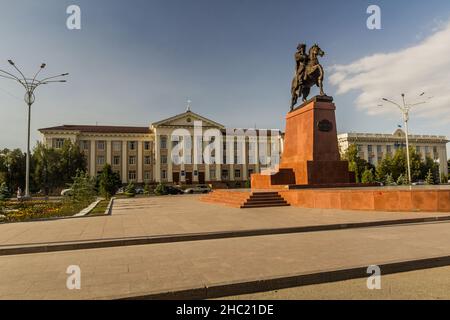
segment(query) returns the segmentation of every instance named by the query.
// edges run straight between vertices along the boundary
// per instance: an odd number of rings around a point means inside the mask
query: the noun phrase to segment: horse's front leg
[[[326,95],[323,88],[324,71],[322,66],[320,64],[318,70],[319,68],[320,73],[317,84],[320,89],[320,95],[322,96],[326,96]]]
[[[326,94],[324,92],[323,85],[323,81],[321,80],[319,80],[317,86],[318,84],[318,86],[320,90],[320,96],[325,96]]]

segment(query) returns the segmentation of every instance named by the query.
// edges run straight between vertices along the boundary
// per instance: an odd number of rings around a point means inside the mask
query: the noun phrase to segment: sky
[[[402,121],[400,111],[380,100],[384,97],[400,102],[403,92],[410,103],[420,101],[418,95],[425,91],[426,104],[415,107],[411,113],[410,134],[433,134],[450,136],[450,2],[446,0],[412,1],[382,1],[348,0],[344,1],[206,0],[0,0],[0,70],[13,71],[7,60],[12,59],[25,73],[33,76],[42,62],[48,63],[42,76],[69,72],[68,83],[41,86],[36,93],[36,101],[32,108],[32,142],[41,139],[38,128],[69,124],[148,126],[152,123],[186,111],[186,100],[191,99],[192,111],[229,127],[240,128],[253,127],[284,130],[284,118],[289,109],[291,82],[294,70],[294,54],[298,43],[304,42],[309,46],[317,42],[327,54],[319,60],[325,69],[325,92],[335,98],[338,132],[359,132],[392,133]],[[23,101],[24,89],[12,81],[0,79],[0,148],[26,147],[27,108]],[[375,4],[381,8],[381,30],[368,30],[366,23],[368,6]],[[81,8],[81,30],[69,30],[66,25],[68,6],[74,4]],[[311,95],[319,93],[315,88]]]

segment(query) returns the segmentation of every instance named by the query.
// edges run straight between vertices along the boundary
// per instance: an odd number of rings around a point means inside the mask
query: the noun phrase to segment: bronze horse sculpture
[[[323,88],[324,71],[322,66],[319,62],[318,57],[323,57],[326,53],[315,43],[309,50],[308,55],[305,55],[306,44],[299,44],[297,52],[295,56],[297,65],[296,66],[295,75],[292,84],[291,91],[292,95],[291,108],[292,111],[299,98],[302,95],[302,100],[306,101],[312,87],[315,85],[319,88],[321,97],[326,95]]]

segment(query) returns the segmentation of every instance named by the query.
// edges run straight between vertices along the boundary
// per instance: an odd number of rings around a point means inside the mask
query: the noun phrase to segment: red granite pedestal
[[[331,97],[321,97],[317,96],[298,107],[286,116],[286,129],[284,143],[284,149],[279,170],[274,175],[256,174],[251,175],[252,190],[216,190],[210,194],[202,197],[202,201],[229,205],[240,208],[250,208],[292,205],[297,207],[348,210],[397,211],[423,211],[450,212],[450,187],[413,188],[407,187],[376,187],[372,185],[355,183],[354,175],[348,169],[348,162],[340,160],[336,130],[335,107]]]
[[[340,159],[337,137],[335,113],[336,108],[331,97],[324,97],[316,96],[290,112],[286,117],[286,128],[284,142],[284,149],[281,160],[279,171],[273,175],[257,174],[252,174],[252,189],[279,189],[290,185],[303,186],[323,186],[346,185],[354,182],[354,175],[348,171],[348,162]]]

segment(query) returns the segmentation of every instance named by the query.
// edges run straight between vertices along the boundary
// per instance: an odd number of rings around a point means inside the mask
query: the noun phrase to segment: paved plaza
[[[450,216],[450,213],[441,212],[437,213],[401,212],[346,211],[330,209],[311,209],[288,207],[261,208],[245,210],[200,202],[197,195],[186,195],[129,199],[120,199],[115,201],[112,216],[89,217],[83,218],[6,224],[0,225],[0,248],[15,245],[32,245],[46,243],[54,243],[95,240],[116,239],[135,237],[230,231],[310,226],[357,223],[363,222]]]
[[[384,265],[424,259],[450,257],[450,221],[434,222],[283,234],[228,238],[77,250],[69,250],[47,253],[0,255],[0,299],[106,299],[144,297],[162,297],[169,292],[183,292],[189,297],[221,296],[219,291],[237,284],[246,284],[251,288],[251,283],[318,274],[329,275],[332,271],[365,268],[371,264]],[[243,210],[201,203],[196,196],[160,197],[116,200],[112,216],[96,217],[0,225],[0,247],[35,245],[41,243],[61,243],[72,241],[149,236],[214,232],[328,224],[340,224],[397,219],[443,216],[443,214],[423,213],[389,213],[308,209],[290,207]],[[67,290],[66,285],[67,275],[66,270],[69,265],[78,265],[81,269],[81,290]]]

